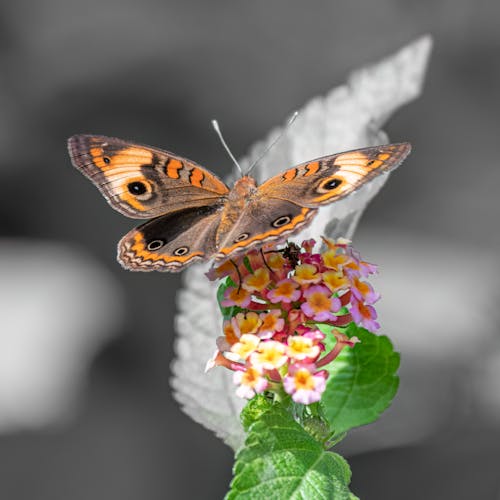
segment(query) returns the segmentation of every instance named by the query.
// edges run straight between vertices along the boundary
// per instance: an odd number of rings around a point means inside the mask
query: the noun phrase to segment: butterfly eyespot
[[[234,243],[237,243],[245,240],[249,238],[249,233],[241,233],[234,241]]]
[[[276,228],[278,228],[290,223],[291,219],[291,217],[289,216],[282,216],[273,221],[271,225]]]
[[[367,166],[370,166],[375,163],[375,160],[371,159],[373,160],[371,160],[367,162]]]
[[[165,243],[165,241],[163,240],[157,239],[150,241],[147,245],[147,249],[151,251],[157,250],[162,247]]]
[[[111,159],[107,156],[104,156],[103,158],[103,162],[108,165],[111,163]]]
[[[341,179],[337,178],[333,178],[325,182],[321,187],[321,189],[326,190],[331,190],[335,189],[340,185],[341,185],[343,181]]]
[[[186,255],[189,251],[189,248],[184,246],[185,247],[180,247],[174,250],[173,254],[176,256],[182,256]]]
[[[130,193],[134,195],[139,196],[147,192],[147,186],[142,182],[136,181],[128,184],[128,189]]]

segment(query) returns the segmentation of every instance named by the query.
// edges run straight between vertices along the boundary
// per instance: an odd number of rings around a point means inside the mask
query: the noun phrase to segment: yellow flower
[[[349,257],[343,253],[337,254],[335,250],[330,249],[323,253],[322,256],[323,262],[326,267],[331,269],[340,270],[342,266],[346,264],[349,260]]]
[[[332,271],[327,271],[322,274],[324,284],[333,292],[335,292],[349,287],[350,283],[348,279],[344,276],[342,272],[335,271],[331,270]]]
[[[286,263],[286,261],[282,255],[278,252],[274,252],[267,255],[266,256],[266,262],[269,267],[274,271],[277,271],[283,269]]]
[[[251,361],[252,365],[258,368],[269,370],[276,369],[284,365],[288,359],[285,353],[285,347],[282,343],[275,341],[265,341],[260,343],[258,350],[251,355]]]
[[[262,323],[262,320],[257,313],[253,312],[249,312],[245,313],[240,312],[232,319],[232,323],[235,331],[240,333],[240,335],[253,333],[257,332],[257,331]]]
[[[244,278],[242,285],[243,288],[251,292],[256,291],[260,291],[264,290],[271,281],[268,269],[262,267],[255,270],[254,273],[249,275]]]
[[[255,335],[251,334],[245,334],[241,336],[240,341],[235,344],[231,347],[231,352],[235,353],[242,359],[246,359],[256,350],[258,346],[261,341],[261,339]]]
[[[300,264],[295,267],[295,275],[291,277],[300,284],[313,284],[317,283],[321,280],[321,276],[318,272],[316,266],[309,264]]]
[[[318,345],[314,345],[312,338],[297,335],[288,337],[287,346],[286,352],[288,356],[297,360],[303,360],[306,358],[314,358],[320,353],[320,349]]]

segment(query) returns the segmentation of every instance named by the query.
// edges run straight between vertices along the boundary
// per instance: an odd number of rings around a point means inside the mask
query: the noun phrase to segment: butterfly
[[[220,262],[272,242],[279,242],[298,232],[311,222],[320,207],[344,198],[375,177],[396,168],[410,152],[410,143],[384,145],[359,149],[323,157],[303,163],[272,177],[259,186],[250,175],[242,175],[231,189],[213,173],[192,161],[163,150],[100,135],[74,135],[68,141],[69,152],[73,165],[94,183],[112,207],[125,216],[138,219],[151,219],[126,234],[118,243],[118,260],[124,268],[135,271],[181,271],[193,262],[213,259]]]

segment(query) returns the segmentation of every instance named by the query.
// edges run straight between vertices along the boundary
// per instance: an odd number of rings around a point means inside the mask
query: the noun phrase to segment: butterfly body
[[[409,143],[395,144],[361,149],[320,158],[289,169],[258,186],[255,179],[247,175],[237,180],[231,189],[214,174],[193,162],[163,150],[104,136],[76,135],[68,140],[69,152],[74,165],[96,185],[112,207],[128,217],[140,219],[151,219],[124,236],[118,245],[118,259],[125,268],[137,271],[180,271],[195,261],[211,259],[224,260],[270,242],[278,242],[299,231],[311,221],[320,207],[347,196],[371,179],[398,166],[410,151]]]

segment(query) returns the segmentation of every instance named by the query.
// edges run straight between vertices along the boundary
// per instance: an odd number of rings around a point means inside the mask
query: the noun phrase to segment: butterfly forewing
[[[350,194],[375,177],[394,169],[400,164],[409,153],[411,148],[408,143],[401,143],[360,149],[324,157],[301,164],[282,173],[268,180],[259,187],[262,196],[292,201],[304,206],[313,208],[336,201]]]
[[[159,149],[140,145],[109,137],[88,135],[75,135],[68,140],[69,151],[73,164],[97,186],[113,208],[125,215],[134,218],[149,218],[190,207],[200,207],[221,204],[229,191],[226,185],[213,174],[193,162]]]

